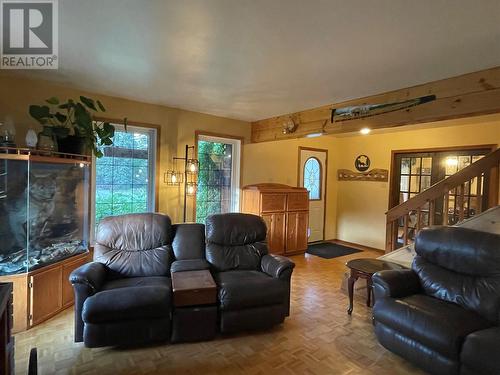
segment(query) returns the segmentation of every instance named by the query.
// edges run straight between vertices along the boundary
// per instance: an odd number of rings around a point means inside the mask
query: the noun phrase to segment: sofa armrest
[[[468,369],[470,373],[479,374],[500,374],[500,327],[496,326],[487,329],[474,332],[467,336],[463,345],[460,359],[464,367]]]
[[[83,265],[79,267],[71,272],[69,279],[72,285],[74,286],[77,284],[84,285],[88,287],[91,294],[94,294],[99,291],[102,287],[106,278],[106,267],[104,264],[97,262],[91,262]]]
[[[407,270],[386,270],[375,273],[372,278],[374,294],[375,294],[375,300],[382,298],[386,298],[390,297],[395,298],[402,297],[418,293],[420,290],[420,282],[416,273],[409,269]]]
[[[267,254],[262,257],[261,262],[261,268],[263,272],[274,278],[284,279],[288,279],[291,275],[292,272],[295,265],[292,261],[285,257],[277,255]]]
[[[104,264],[97,262],[91,262],[83,265],[74,270],[70,275],[69,280],[73,286],[75,298],[74,307],[75,318],[74,331],[74,338],[75,342],[83,342],[83,336],[84,324],[82,318],[83,305],[86,299],[100,291],[106,279],[107,269]]]
[[[173,262],[171,266],[171,273],[188,271],[209,270],[210,268],[210,263],[204,259],[193,259],[189,260],[178,260]]]

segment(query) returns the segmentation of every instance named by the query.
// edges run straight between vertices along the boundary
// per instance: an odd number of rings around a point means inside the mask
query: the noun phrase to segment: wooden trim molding
[[[500,113],[500,66],[490,69],[432,82],[363,98],[356,99],[274,117],[253,122],[251,136],[252,142],[262,142],[296,138],[300,138],[312,133],[332,134],[349,133],[358,131],[366,127],[373,129],[388,128],[420,123],[431,122],[496,113]],[[359,119],[355,119],[330,123],[331,109],[370,104],[380,104],[397,102],[420,97],[426,95],[436,95],[436,100],[413,107]],[[282,134],[283,125],[292,116],[298,123],[297,129],[294,133]]]

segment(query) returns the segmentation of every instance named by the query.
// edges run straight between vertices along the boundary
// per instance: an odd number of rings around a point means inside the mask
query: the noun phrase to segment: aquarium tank
[[[5,155],[0,155],[0,243],[0,275],[10,275],[28,272],[64,259],[76,254],[88,251],[89,163],[66,159],[35,157],[24,155]]]

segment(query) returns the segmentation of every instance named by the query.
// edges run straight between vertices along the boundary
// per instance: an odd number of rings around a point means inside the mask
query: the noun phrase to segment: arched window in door
[[[304,170],[303,174],[304,178],[304,186],[309,192],[309,200],[321,200],[321,165],[319,161],[315,157],[311,157],[306,160],[304,166]]]

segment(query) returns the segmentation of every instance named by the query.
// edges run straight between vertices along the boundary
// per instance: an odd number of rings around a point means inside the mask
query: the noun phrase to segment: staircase
[[[386,252],[390,252],[412,243],[417,233],[424,227],[437,224],[449,225],[451,216],[460,222],[499,204],[499,196],[498,192],[499,178],[500,148],[499,148],[451,176],[440,181],[421,193],[390,209],[386,214]],[[473,210],[470,206],[473,199],[475,203]]]

